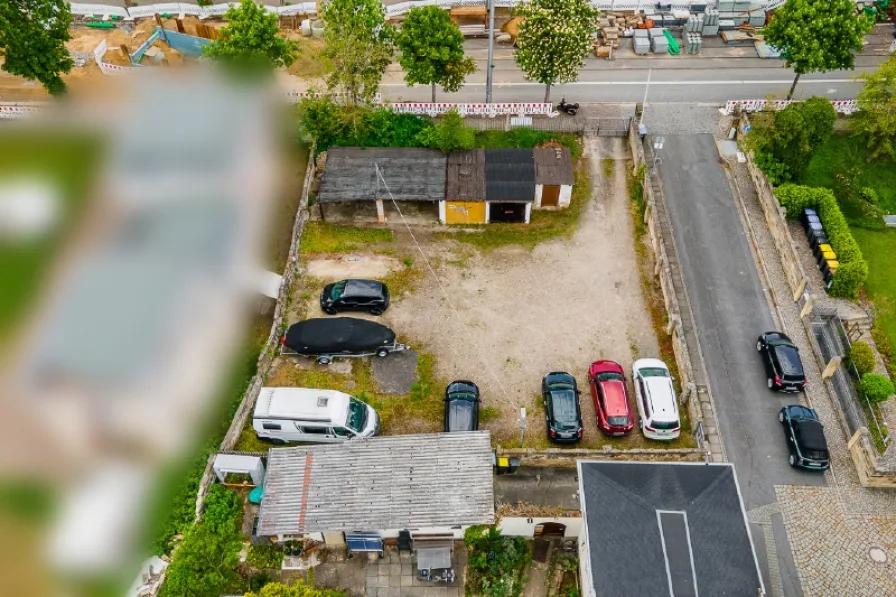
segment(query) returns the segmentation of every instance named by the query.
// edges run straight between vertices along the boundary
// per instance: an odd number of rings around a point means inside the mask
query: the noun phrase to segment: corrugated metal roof
[[[352,440],[342,444],[270,449],[257,534],[264,536],[313,532],[378,530],[480,524],[488,524],[494,522],[494,506],[490,433],[481,432],[411,435]]]
[[[335,147],[329,148],[317,200],[322,203],[361,201],[372,201],[376,199],[391,200],[390,190],[396,201],[440,201],[445,199],[447,157],[439,150],[411,148],[377,148]],[[377,176],[376,165],[379,169],[386,184]]]
[[[535,165],[535,182],[539,185],[573,185],[574,177],[571,154],[568,147],[561,148],[537,148],[533,150]]]
[[[485,149],[485,166],[486,200],[490,202],[534,202],[535,190],[535,167],[532,149]]]
[[[453,152],[448,156],[446,197],[447,201],[486,201],[485,170],[485,152],[481,149]]]

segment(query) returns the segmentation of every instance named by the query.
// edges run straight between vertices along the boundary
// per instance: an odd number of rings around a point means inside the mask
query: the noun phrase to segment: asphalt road
[[[734,465],[747,511],[775,501],[774,485],[825,485],[824,476],[794,469],[787,464],[787,451],[777,415],[783,405],[798,402],[798,398],[768,391],[766,377],[755,346],[759,333],[773,329],[773,320],[737,208],[720,165],[714,137],[706,135],[666,136],[659,167],[683,278],[689,295],[727,457]],[[784,586],[798,586],[797,575],[787,557],[781,564]],[[783,525],[775,529],[776,540],[782,541]]]

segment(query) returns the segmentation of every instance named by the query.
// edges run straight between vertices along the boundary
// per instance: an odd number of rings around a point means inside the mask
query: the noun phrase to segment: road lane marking
[[[782,80],[735,80],[713,81],[651,81],[650,86],[661,85],[671,86],[688,85],[751,85],[792,84],[792,78]],[[588,86],[592,85],[599,86],[641,86],[646,85],[646,81],[604,81],[584,82],[583,81],[554,85],[558,86]],[[799,85],[812,84],[853,83],[861,84],[861,82],[850,79],[832,79],[810,80],[801,79]],[[533,86],[542,88],[545,84],[534,82],[514,82],[501,84],[505,87]],[[430,85],[419,85],[409,86],[404,83],[382,83],[380,87],[424,87],[428,89]],[[465,83],[463,87],[485,87],[488,83]]]

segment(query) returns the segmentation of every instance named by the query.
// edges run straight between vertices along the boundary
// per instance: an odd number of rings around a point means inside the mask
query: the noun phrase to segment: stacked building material
[[[700,33],[686,33],[684,35],[684,44],[687,54],[699,54],[702,46],[702,37]]]
[[[645,55],[649,53],[650,49],[650,40],[648,31],[643,29],[636,29],[633,34],[634,53],[638,55]]]
[[[749,17],[749,25],[756,27],[763,27],[766,22],[766,13],[763,9],[759,9],[748,13]]]
[[[612,47],[613,48],[618,48],[620,35],[620,29],[616,27],[605,27],[601,29],[601,35],[603,39],[603,45]]]
[[[665,30],[661,28],[655,28],[650,30],[651,47],[654,53],[660,54],[668,52],[669,46],[668,41],[664,35]]]
[[[734,10],[735,1],[731,0],[720,0],[717,5],[718,11],[725,12],[730,12]]]
[[[691,15],[688,19],[685,24],[685,32],[692,33],[702,33],[703,28],[704,24],[704,15]]]
[[[703,36],[711,36],[718,35],[719,29],[719,10],[712,8],[706,8],[704,12],[703,28],[701,32]]]

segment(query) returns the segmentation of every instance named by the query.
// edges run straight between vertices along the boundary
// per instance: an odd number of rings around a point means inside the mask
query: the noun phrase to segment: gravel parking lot
[[[625,176],[628,163],[624,139],[586,139],[585,162],[591,173],[592,195],[573,238],[547,242],[530,251],[514,246],[502,247],[481,255],[456,242],[424,242],[423,248],[431,261],[439,260],[438,277],[450,300],[446,299],[431,274],[419,283],[416,291],[401,299],[385,316],[396,331],[434,354],[438,379],[472,379],[482,388],[483,406],[498,410],[496,415],[481,426],[490,429],[498,442],[513,446],[519,439],[519,407],[527,408],[526,446],[546,445],[539,381],[549,371],[564,370],[573,373],[579,381],[585,422],[585,446],[605,444],[595,425],[595,415],[586,384],[585,372],[592,361],[603,358],[617,360],[627,369],[635,357],[658,355],[658,345],[641,290]],[[645,442],[637,433],[622,442],[634,447]]]

